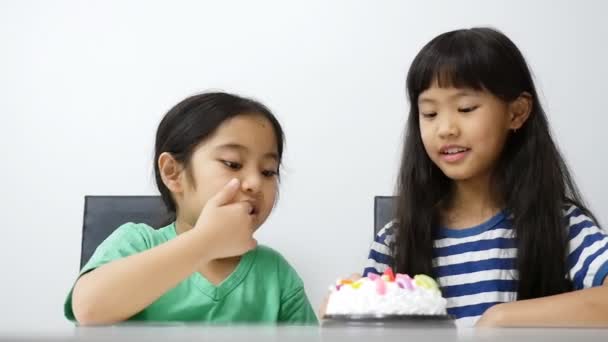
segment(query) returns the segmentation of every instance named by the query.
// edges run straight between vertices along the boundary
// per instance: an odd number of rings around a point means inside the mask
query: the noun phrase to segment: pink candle
[[[386,285],[383,279],[379,278],[378,277],[375,281],[376,285],[376,290],[379,295],[383,295],[386,294]]]

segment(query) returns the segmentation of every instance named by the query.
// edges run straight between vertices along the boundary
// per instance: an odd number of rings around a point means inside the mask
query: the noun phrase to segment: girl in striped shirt
[[[539,100],[530,71],[519,49],[503,34],[490,28],[472,28],[444,33],[431,40],[415,57],[407,75],[407,89],[411,105],[397,187],[398,201],[395,219],[380,231],[372,245],[365,274],[382,272],[390,266],[400,273],[432,275],[437,279],[448,302],[448,313],[454,316],[459,326],[608,326],[608,237],[583,203],[574,181],[551,135],[547,118]]]

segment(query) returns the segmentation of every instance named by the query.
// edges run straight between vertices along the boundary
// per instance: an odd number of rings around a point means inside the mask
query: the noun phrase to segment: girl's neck
[[[194,216],[186,212],[186,210],[182,210],[178,209],[184,207],[183,203],[178,201],[176,204],[177,209],[175,213],[175,226],[176,234],[179,235],[184,233],[194,228],[197,220],[198,216]]]
[[[442,225],[452,228],[468,228],[483,223],[495,215],[501,210],[503,205],[492,190],[491,177],[487,176],[461,181],[454,181],[451,196],[443,206],[442,211]]]
[[[193,228],[193,224],[189,223],[189,221],[182,217],[178,214],[175,221],[175,228],[177,235],[184,233],[192,229]]]

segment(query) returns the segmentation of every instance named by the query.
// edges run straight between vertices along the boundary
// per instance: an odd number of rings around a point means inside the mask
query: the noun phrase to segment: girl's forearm
[[[575,291],[567,293],[540,298],[500,304],[494,306],[487,310],[479,321],[477,325],[482,326],[525,327],[591,327],[608,326],[608,277],[603,286]]]
[[[193,273],[205,258],[204,251],[204,239],[199,232],[193,230],[182,234],[173,240],[146,251],[108,263],[82,276],[75,285],[72,296],[72,307],[76,319],[81,325],[110,324],[125,320],[147,307],[166,292]]]

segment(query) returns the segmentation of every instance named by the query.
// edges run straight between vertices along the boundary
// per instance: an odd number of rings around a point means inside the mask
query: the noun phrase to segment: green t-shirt
[[[129,319],[140,321],[167,321],[225,323],[244,322],[302,324],[317,324],[317,318],[307,298],[302,281],[295,271],[279,253],[268,247],[258,246],[257,248],[243,255],[235,270],[220,284],[216,286],[211,283],[198,272],[194,273],[167,292],[146,308]],[[174,224],[156,230],[145,224],[126,223],[113,232],[96,250],[91,258],[81,271],[81,275],[112,261],[150,249],[177,237]],[[70,291],[64,306],[64,314],[70,320],[75,320],[72,308],[72,291]]]

